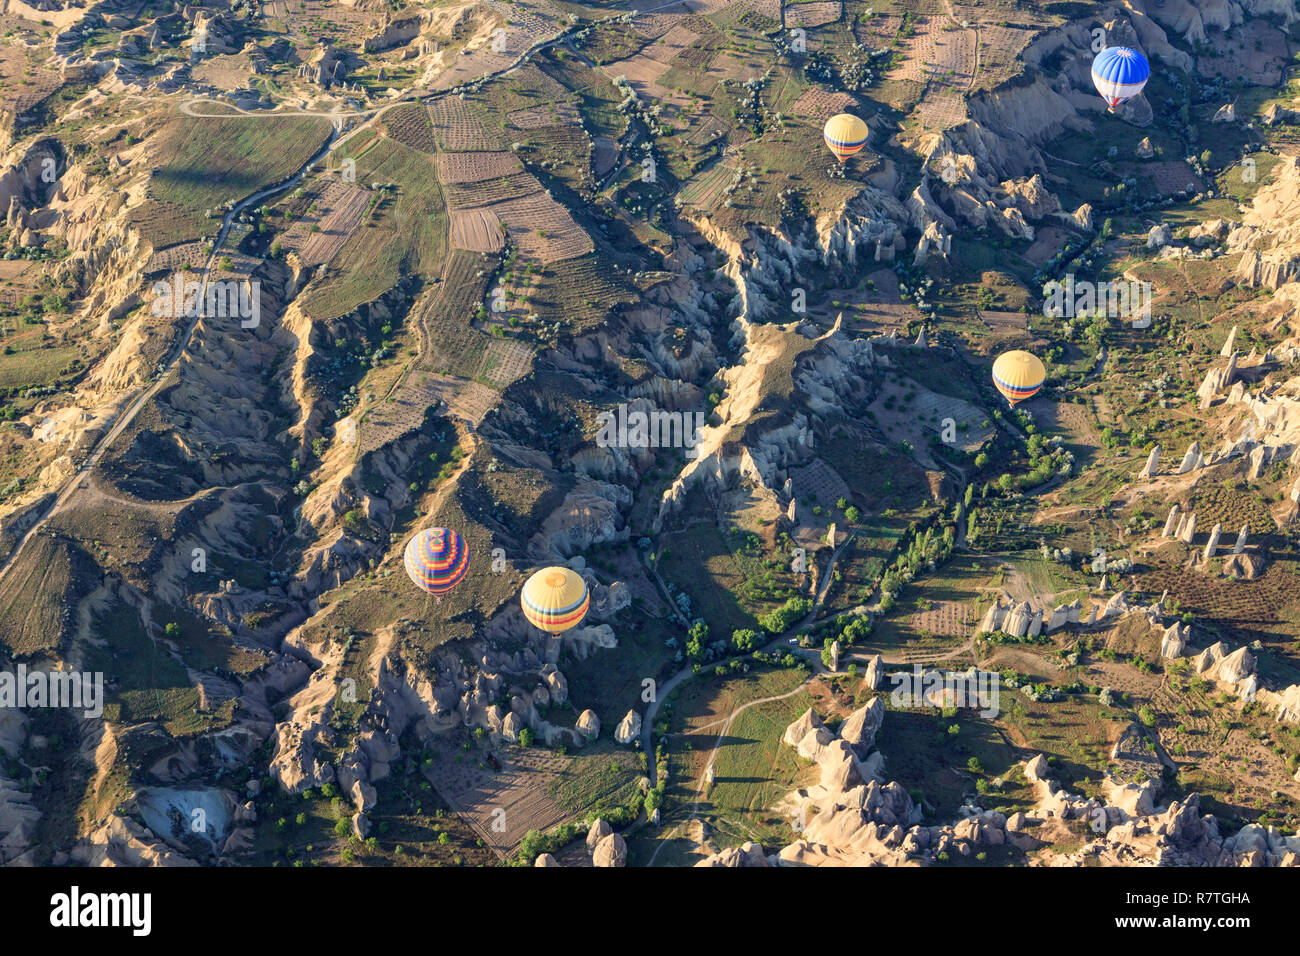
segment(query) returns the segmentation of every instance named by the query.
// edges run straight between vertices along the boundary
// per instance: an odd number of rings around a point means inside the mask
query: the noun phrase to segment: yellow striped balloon
[[[1012,406],[1033,396],[1040,390],[1045,381],[1046,373],[1042,363],[1035,355],[1023,350],[1014,350],[1001,354],[993,364],[992,375],[996,387]]]
[[[832,116],[826,123],[824,129],[824,138],[827,146],[841,163],[864,148],[870,132],[865,122],[853,114],[842,113]]]
[[[528,621],[541,630],[554,635],[565,632],[580,623],[587,613],[590,597],[585,580],[573,570],[557,566],[542,569],[533,574],[525,583],[521,593],[521,603],[524,614]]]

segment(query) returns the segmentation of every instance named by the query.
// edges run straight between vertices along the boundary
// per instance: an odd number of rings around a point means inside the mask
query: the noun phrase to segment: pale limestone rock
[[[1050,779],[1050,768],[1044,755],[1040,753],[1026,762],[1024,772],[1026,778],[1030,783],[1044,782]]]
[[[771,866],[761,847],[751,842],[747,842],[738,847],[731,847],[695,863],[695,867],[767,867]]]
[[[1028,626],[1027,636],[1032,637],[1037,637],[1042,633],[1043,625],[1043,614],[1042,610],[1035,610]]]
[[[1247,648],[1243,646],[1220,660],[1212,671],[1214,677],[1218,680],[1231,684],[1237,684],[1256,672],[1256,663]]]
[[[1184,655],[1186,645],[1184,636],[1178,624],[1174,622],[1163,634],[1160,653],[1163,658],[1178,658]]]
[[[983,632],[991,633],[1001,630],[1007,611],[1000,596],[982,618],[978,629]]]
[[[505,740],[513,743],[517,743],[519,739],[519,733],[524,728],[524,723],[519,714],[512,710],[503,720],[500,732],[501,737]]]
[[[1211,532],[1203,553],[1203,560],[1208,562],[1215,555],[1222,530],[1221,522],[1215,524]]]
[[[840,737],[849,744],[859,758],[865,757],[873,745],[877,733],[883,722],[885,714],[884,701],[882,697],[875,697],[867,704],[853,712],[843,723],[840,728]]]
[[[586,845],[589,852],[593,852],[595,848],[601,840],[613,833],[613,828],[609,823],[602,818],[597,818],[590,826],[586,839]]]
[[[1031,623],[1032,611],[1028,602],[1022,602],[1011,609],[1008,613],[1002,627],[1003,632],[1013,637],[1023,637],[1027,635]]]
[[[1148,458],[1146,463],[1139,476],[1141,478],[1153,478],[1159,475],[1159,459],[1161,452],[1161,447],[1158,443],[1153,448]]]
[[[1219,356],[1225,359],[1235,351],[1232,343],[1236,342],[1236,326],[1233,325],[1231,332],[1227,333],[1227,338],[1223,345],[1222,349],[1219,349]]]
[[[1263,572],[1265,565],[1265,558],[1259,552],[1245,552],[1231,555],[1225,559],[1223,567],[1224,574],[1238,580],[1254,580]]]
[[[1237,685],[1236,689],[1239,699],[1248,702],[1255,701],[1258,690],[1258,680],[1257,675],[1252,674],[1240,681]]]
[[[1162,532],[1162,537],[1169,538],[1175,531],[1176,520],[1179,516],[1179,506],[1175,503],[1169,511],[1166,523]]]
[[[880,689],[885,683],[885,675],[883,657],[879,654],[875,654],[868,662],[863,685],[872,690]]]
[[[631,708],[615,729],[615,738],[618,743],[629,744],[636,740],[640,734],[642,727],[641,717],[632,709]]]
[[[808,733],[820,728],[824,728],[824,724],[820,718],[813,709],[809,708],[797,719],[786,728],[782,739],[784,744],[797,747]]]
[[[1070,610],[1069,606],[1063,604],[1054,608],[1048,621],[1045,629],[1050,632],[1066,625],[1069,621],[1069,614]]]
[[[623,837],[619,834],[613,833],[601,839],[596,846],[592,856],[594,867],[617,868],[626,866],[627,854],[627,847]]]
[[[1199,674],[1207,673],[1224,655],[1224,649],[1221,642],[1217,642],[1206,648],[1202,652],[1192,659],[1192,666],[1194,671]]]

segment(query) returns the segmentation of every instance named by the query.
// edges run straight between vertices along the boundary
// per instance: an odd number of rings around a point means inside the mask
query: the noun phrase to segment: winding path
[[[129,426],[145,405],[157,395],[172,370],[188,350],[199,325],[205,317],[201,309],[167,355],[152,378],[152,382],[118,413],[111,426],[60,489],[55,499],[15,545],[0,567],[0,584],[4,580],[29,540],[69,503],[81,488],[82,481],[100,461],[106,451]],[[294,174],[281,182],[262,188],[234,205],[225,215],[218,235],[200,273],[199,302],[204,300],[208,284],[232,225],[238,215],[263,199],[296,185],[315,164],[325,158],[337,144],[340,129],[336,124],[324,146]]]
[[[365,111],[247,111],[223,101],[196,96],[182,102],[177,108],[187,116],[213,118],[281,118],[298,115],[330,118],[333,129],[324,147],[288,179],[257,191],[239,202],[224,216],[221,229],[200,274],[200,299],[205,295],[209,281],[235,218],[242,212],[267,197],[294,186],[320,162],[363,129],[371,125],[389,109],[403,103],[451,96],[451,90],[435,92],[421,89],[408,92],[386,104]],[[5,579],[29,540],[46,526],[51,518],[63,510],[80,489],[82,481],[100,461],[107,450],[124,432],[147,403],[155,398],[167,376],[188,349],[204,315],[195,317],[159,366],[150,384],[119,412],[108,430],[60,488],[54,500],[18,541],[0,566],[0,584]],[[538,52],[556,44],[567,43],[571,34],[580,27],[573,25],[551,38],[534,44],[506,67],[469,82],[482,82],[498,78],[519,68]],[[199,112],[195,106],[204,102],[220,103],[224,111],[216,113]],[[345,124],[346,118],[368,116],[369,119],[347,132]],[[647,13],[679,4],[683,0],[674,0],[637,13]]]
[[[661,702],[669,697],[681,684],[695,676],[693,663],[680,670],[661,686],[657,688],[654,699],[648,705],[642,720],[641,742],[643,751],[647,754],[647,774],[652,788],[657,785],[657,764],[654,758],[653,739],[653,727]],[[828,561],[826,570],[810,611],[793,626],[775,637],[757,650],[765,650],[778,647],[810,622],[817,614],[833,579],[835,566],[841,554],[856,535],[856,530],[850,532],[842,543],[836,547]],[[711,669],[733,660],[746,660],[751,658],[753,651],[708,663]],[[815,665],[821,665],[819,656]],[[701,665],[701,674],[705,669]]]

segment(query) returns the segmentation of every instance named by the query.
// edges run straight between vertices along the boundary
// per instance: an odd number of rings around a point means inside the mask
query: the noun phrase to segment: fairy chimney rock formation
[[[1161,447],[1158,443],[1153,448],[1139,477],[1144,478],[1155,478],[1158,474],[1158,469],[1159,459],[1161,452]]]
[[[1238,330],[1238,326],[1233,326],[1229,333],[1227,338],[1220,352],[1220,356],[1226,358],[1232,355],[1234,350],[1234,343]]]
[[[1205,547],[1203,555],[1204,560],[1208,561],[1215,556],[1222,530],[1221,522],[1215,524],[1210,534],[1210,538]]]

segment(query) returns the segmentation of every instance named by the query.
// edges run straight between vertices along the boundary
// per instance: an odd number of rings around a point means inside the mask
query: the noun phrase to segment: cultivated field
[[[305,298],[304,308],[316,318],[330,318],[344,314],[393,287],[404,273],[439,274],[444,254],[449,223],[433,165],[425,155],[386,138],[377,138],[372,146],[356,157],[358,182],[397,183],[396,194],[386,193],[372,205],[362,227],[351,233],[334,259],[348,263],[348,270],[319,279]]]
[[[575,124],[580,122],[581,118],[577,108],[572,102],[562,101],[513,111],[507,115],[508,122],[516,128],[530,130],[558,124]]]
[[[566,811],[547,791],[564,782],[564,772],[574,758],[562,756],[539,748],[523,748],[507,745],[497,752],[502,770],[496,770],[458,752],[440,753],[424,773],[456,812],[473,826],[485,844],[501,857],[512,854],[529,830],[546,831],[575,816],[576,811]]]
[[[351,184],[325,180],[311,189],[312,202],[306,213],[295,221],[278,240],[284,248],[296,252],[303,265],[319,265],[329,262],[340,252],[350,236],[360,227],[364,215],[374,196],[370,190]]]
[[[815,28],[838,20],[842,15],[842,4],[836,0],[815,0],[815,2],[786,4],[785,19],[787,27]]]
[[[811,121],[823,120],[835,114],[852,110],[856,105],[856,101],[852,96],[838,91],[828,90],[821,87],[810,87],[793,103],[792,112],[795,117]]]
[[[448,96],[430,103],[428,109],[434,137],[438,148],[449,151],[500,150],[508,145],[503,134],[497,130],[490,129],[466,100],[456,96]]]
[[[531,195],[498,203],[489,208],[505,223],[512,245],[524,255],[544,263],[549,263],[580,257],[592,251],[593,246],[591,239],[573,220],[567,209],[540,191]]]
[[[413,103],[400,105],[384,113],[383,122],[387,135],[402,144],[418,151],[433,153],[437,146],[429,112],[423,105]]]
[[[505,242],[505,235],[501,222],[492,210],[485,208],[473,208],[469,209],[453,209],[450,214],[450,243],[454,248],[487,253],[501,251]]]
[[[220,221],[205,218],[204,212],[284,179],[298,171],[324,144],[329,130],[328,120],[306,117],[266,119],[254,121],[182,117],[171,122],[151,140],[154,165],[148,188],[149,200],[132,211],[133,221],[144,237],[158,249],[216,233]]]

